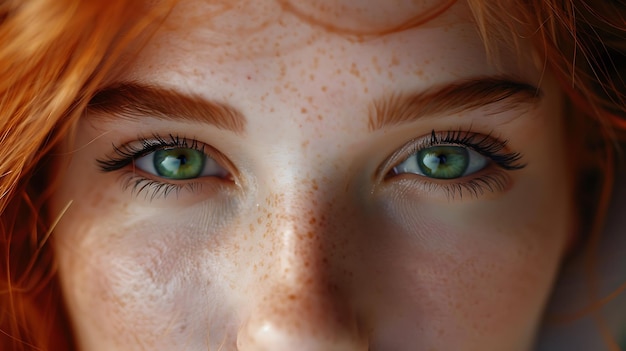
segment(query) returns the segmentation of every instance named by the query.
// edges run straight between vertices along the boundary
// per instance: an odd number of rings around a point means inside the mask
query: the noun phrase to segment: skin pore
[[[438,1],[403,3],[371,1],[357,9],[318,2],[294,8],[271,1],[241,2],[225,10],[215,3],[183,0],[138,55],[129,55],[128,69],[95,97],[57,161],[68,167],[51,202],[49,215],[61,218],[52,237],[63,291],[80,350],[529,350],[573,226],[571,184],[562,114],[562,95],[551,75],[529,57],[504,56],[499,66],[488,59],[466,3],[457,2],[435,18],[413,28],[385,33],[388,29],[432,8]],[[207,155],[198,177],[180,180],[156,176],[155,158],[193,160],[198,151]],[[439,175],[435,162],[456,159],[470,162],[464,173],[446,180],[427,176],[419,161]],[[357,37],[348,34],[375,30],[386,34]],[[319,25],[322,18],[345,28]]]

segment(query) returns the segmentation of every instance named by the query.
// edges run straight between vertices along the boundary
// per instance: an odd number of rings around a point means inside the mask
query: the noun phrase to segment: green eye
[[[204,167],[205,154],[197,150],[186,148],[175,148],[171,149],[155,150],[153,159],[154,167],[158,175],[165,178],[174,179],[189,179],[198,177],[201,173]]]
[[[224,177],[229,173],[215,161],[201,151],[190,148],[177,147],[157,150],[135,160],[135,166],[144,171],[162,178],[176,180],[184,180],[207,176]]]
[[[394,168],[394,174],[412,173],[436,179],[456,179],[479,171],[485,167],[488,163],[488,159],[474,151],[462,146],[450,145],[442,145],[425,148],[410,156],[404,161]]]
[[[438,179],[452,179],[460,177],[464,174],[469,164],[469,152],[464,148],[456,146],[437,146],[422,150],[417,153],[417,159],[420,170],[427,176]]]

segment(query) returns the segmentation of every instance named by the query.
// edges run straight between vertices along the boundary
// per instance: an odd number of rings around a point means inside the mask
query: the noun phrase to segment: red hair
[[[47,241],[56,219],[41,216],[43,206],[53,187],[45,173],[45,157],[61,138],[71,137],[73,128],[89,100],[111,74],[114,63],[131,48],[136,49],[170,10],[172,3],[147,9],[139,1],[123,0],[5,0],[0,3],[0,140],[0,248],[0,350],[70,350],[74,348],[71,331],[64,310],[55,272],[55,261]],[[556,75],[576,112],[569,127],[576,134],[590,126],[599,131],[579,145],[580,150],[590,150],[605,156],[605,163],[596,165],[606,180],[597,201],[599,205],[586,244],[589,253],[590,271],[593,272],[593,258],[612,185],[613,143],[615,136],[626,129],[626,106],[623,93],[626,89],[623,77],[626,48],[626,10],[612,1],[554,0],[514,1],[500,0],[468,0],[488,52],[497,60],[496,48],[504,44],[513,50],[522,38],[531,40],[545,60],[546,67]],[[434,16],[439,12],[433,9],[430,14]],[[593,279],[589,288],[595,289]],[[394,30],[406,29],[404,25]]]
[[[55,262],[46,243],[49,233],[49,221],[41,216],[41,206],[50,190],[49,184],[35,184],[40,178],[33,178],[36,168],[58,139],[70,134],[72,127],[89,100],[111,69],[113,63],[131,43],[137,44],[137,40],[167,9],[145,10],[139,1],[107,0],[103,1],[51,0],[9,1],[0,2],[0,114],[0,138],[2,145],[0,152],[0,248],[2,258],[0,262],[0,350],[71,350],[73,341],[64,314],[58,285],[55,278]]]
[[[585,278],[587,282],[589,304],[566,316],[551,316],[548,320],[556,323],[567,322],[589,315],[594,319],[608,349],[616,351],[620,349],[600,313],[600,308],[626,289],[626,282],[608,296],[599,296],[599,277],[597,273],[598,250],[614,182],[616,143],[626,135],[626,81],[626,7],[613,1],[527,1],[517,7],[524,7],[524,11],[513,11],[506,1],[481,1],[469,0],[488,50],[493,42],[504,42],[517,47],[518,38],[530,38],[539,53],[543,55],[546,68],[556,75],[561,87],[569,98],[567,113],[569,118],[568,132],[582,142],[572,145],[571,162],[579,178],[576,180],[581,222],[579,226],[582,236],[578,246],[583,250],[585,264]],[[589,184],[589,174],[601,174],[595,182],[601,184]]]

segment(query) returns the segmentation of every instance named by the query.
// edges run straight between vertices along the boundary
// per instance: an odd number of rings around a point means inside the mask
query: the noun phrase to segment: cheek
[[[200,232],[195,227],[183,225],[190,214],[179,214],[177,221],[169,221],[164,216],[138,221],[130,221],[121,214],[96,216],[88,211],[69,211],[55,232],[54,246],[59,263],[59,271],[64,293],[80,342],[85,349],[103,349],[102,340],[108,341],[110,349],[123,349],[140,341],[148,349],[164,348],[175,349],[180,345],[180,340],[200,348],[206,348],[206,331],[211,330],[212,335],[226,335],[224,328],[229,325],[229,315],[224,311],[229,304],[227,284],[220,278],[215,257],[221,246],[207,242],[206,237],[217,237],[216,233]],[[223,310],[214,306],[225,306]],[[212,324],[211,320],[221,322]]]
[[[374,298],[379,305],[387,305],[377,327],[400,340],[410,334],[407,328],[424,331],[424,336],[434,342],[447,335],[453,340],[473,341],[487,349],[500,349],[513,341],[523,349],[522,344],[529,347],[558,268],[567,234],[567,205],[546,217],[544,206],[525,206],[523,211],[514,210],[525,195],[513,192],[508,199],[492,204],[450,204],[438,206],[415,203],[408,204],[401,201],[384,210],[391,222],[370,224],[384,239],[371,246],[369,257],[379,257],[371,262],[381,262],[387,268],[371,267],[370,272],[382,272],[370,280],[383,292]],[[393,330],[390,326],[402,326]]]

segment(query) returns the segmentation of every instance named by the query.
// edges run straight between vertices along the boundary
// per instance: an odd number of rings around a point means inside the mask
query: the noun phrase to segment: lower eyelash
[[[122,175],[122,189],[125,191],[130,189],[133,196],[139,196],[143,193],[144,199],[151,201],[160,198],[164,199],[173,194],[175,194],[177,198],[182,190],[187,190],[193,192],[201,191],[202,184],[193,182],[177,184],[161,182],[149,179],[130,171]]]
[[[442,145],[452,145],[464,147],[473,150],[493,163],[473,174],[449,180],[427,179],[428,177],[417,177],[409,176],[401,178],[401,182],[413,189],[419,189],[420,192],[445,194],[448,200],[461,199],[465,197],[477,198],[487,193],[496,193],[505,191],[509,185],[511,180],[508,172],[525,168],[526,164],[522,163],[522,154],[514,152],[509,152],[506,147],[507,141],[492,137],[492,133],[486,134],[475,133],[468,130],[460,130],[438,131],[432,130],[429,136],[422,137],[409,142],[394,154],[382,168],[383,180],[398,176],[391,174],[390,167],[397,164],[408,157],[417,153],[426,148]]]
[[[421,191],[429,193],[439,193],[444,192],[449,201],[458,199],[462,199],[468,196],[471,198],[477,198],[487,193],[495,193],[504,191],[507,187],[509,180],[504,171],[498,171],[488,174],[484,174],[472,179],[451,183],[426,182],[413,179],[404,179],[405,184],[409,184],[410,188],[421,188]]]
[[[113,150],[115,155],[109,156],[104,159],[97,159],[96,162],[102,172],[112,172],[122,170],[127,167],[134,165],[134,161],[138,158],[160,149],[173,147],[190,148],[205,153],[204,145],[193,139],[189,139],[170,134],[168,137],[163,137],[158,134],[152,134],[151,138],[138,137],[136,142],[119,146],[113,145]],[[137,197],[141,195],[147,200],[151,201],[160,198],[165,198],[174,195],[178,198],[182,190],[193,192],[192,193],[201,191],[202,182],[186,182],[174,183],[155,180],[148,178],[136,173],[134,169],[128,169],[121,175],[120,180],[121,186],[124,191],[130,189],[132,195]]]
[[[445,189],[448,200],[453,200],[458,196],[461,200],[465,193],[469,193],[471,197],[476,198],[484,194],[488,191],[492,193],[504,191],[506,187],[507,180],[505,175],[502,173],[495,173],[491,174],[486,174],[464,182],[453,184],[443,184],[439,186]]]

